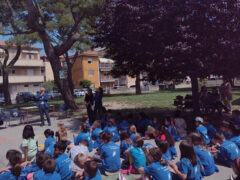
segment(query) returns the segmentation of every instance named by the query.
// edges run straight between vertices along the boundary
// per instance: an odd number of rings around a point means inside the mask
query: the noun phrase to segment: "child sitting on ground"
[[[92,138],[88,130],[88,125],[86,124],[82,124],[80,127],[80,132],[77,136],[76,138],[75,135],[73,135],[74,139],[74,145],[79,145],[79,142],[80,144],[83,140],[87,140],[89,142],[89,146],[88,147],[90,153],[93,149]]]
[[[49,159],[45,161],[43,165],[43,170],[45,174],[43,175],[41,180],[61,180],[61,176],[56,172],[55,171],[57,164],[56,166],[56,161],[53,159]]]
[[[138,132],[142,135],[145,136],[145,132],[147,131],[148,126],[153,126],[153,124],[152,120],[150,120],[148,116],[143,112],[140,112],[138,116],[138,121],[136,125],[137,127]]]
[[[126,120],[128,119],[123,119],[123,120],[118,126],[118,128],[121,134],[122,131],[124,131],[128,132],[129,131],[129,127],[130,125],[128,121]]]
[[[219,128],[218,133],[223,134],[226,139],[228,140],[232,138],[233,136],[230,132],[229,128],[231,124],[227,121],[223,121],[220,126],[220,130]]]
[[[61,142],[57,142],[54,147],[54,154],[56,162],[56,172],[60,174],[62,180],[70,180],[72,175],[71,162],[71,161],[67,154],[64,153],[66,149],[66,148],[65,144]]]
[[[169,132],[173,137],[176,141],[180,141],[180,136],[176,128],[174,123],[173,118],[169,117],[165,119],[165,125],[167,128]]]
[[[74,179],[81,179],[81,178],[83,175],[85,162],[88,160],[88,156],[85,154],[81,154],[81,153],[77,155],[74,159],[74,164],[81,170],[74,170],[73,172],[75,173],[74,177],[76,178]]]
[[[226,166],[231,167],[234,159],[240,157],[240,153],[239,149],[236,144],[228,140],[226,140],[223,134],[216,133],[215,137],[213,138],[213,142],[216,147],[220,149],[219,150],[215,156],[217,160],[218,161],[222,164]]]
[[[138,135],[136,126],[135,125],[131,125],[129,128],[130,140],[131,138],[132,142],[136,134],[137,135]]]
[[[15,150],[17,151],[12,152],[10,157],[9,158],[9,166],[2,171],[0,175],[0,179],[3,180],[14,179],[12,180],[19,179],[27,179],[27,176],[29,172],[29,168],[23,168],[21,167],[22,159],[22,155],[19,151]]]
[[[101,174],[99,170],[98,171],[98,166],[97,162],[96,162],[92,160],[88,160],[90,161],[86,161],[84,165],[84,180],[99,180],[103,179],[101,178]]]
[[[127,132],[125,131],[124,131],[120,133],[120,142],[121,140],[120,145],[120,154],[123,159],[127,158],[126,157],[126,156],[125,152],[132,146],[132,142]]]
[[[95,121],[94,122],[90,131],[91,133],[92,139],[95,141],[93,145],[93,148],[97,148],[100,144],[99,138],[99,134],[102,132],[101,125],[101,121],[97,120]]]
[[[203,172],[202,170],[202,175],[205,176],[209,176],[216,172],[219,172],[219,170],[215,164],[214,159],[212,155],[208,150],[204,149],[203,145],[204,143],[201,135],[197,133],[192,133],[190,136],[193,144],[194,146],[194,151],[199,159],[204,168]]]
[[[170,154],[169,145],[168,143],[165,139],[164,141],[160,140],[156,140],[156,144],[161,151],[162,153],[162,159],[168,163],[169,161],[173,160],[173,157],[171,153]]]
[[[187,135],[187,126],[185,121],[181,116],[181,111],[179,110],[177,110],[174,115],[174,122],[175,128],[176,128],[179,135],[181,139],[185,138]]]
[[[232,135],[232,138],[229,140],[235,143],[238,147],[240,150],[240,137],[239,130],[236,129],[235,126],[231,125],[229,129]]]
[[[108,125],[104,128],[104,132],[108,132],[112,134],[112,138],[113,142],[118,142],[120,138],[119,135],[117,127],[116,128],[114,119],[110,119],[107,124]]]
[[[203,138],[206,145],[208,145],[210,142],[210,138],[209,140],[207,128],[203,126],[203,118],[199,117],[196,117],[195,120],[196,129],[196,133],[197,133],[201,134]]]
[[[162,161],[162,153],[159,148],[156,147],[154,148],[149,149],[148,154],[150,160],[151,158],[152,162],[150,162],[148,166],[144,167],[140,167],[138,170],[141,174],[145,174],[150,175],[152,176],[153,180],[161,180],[159,179],[167,180],[171,180],[172,178],[171,174],[168,167],[167,167],[165,162]]]
[[[178,166],[172,162],[169,163],[170,167],[174,170],[176,175],[180,177],[181,179],[196,180],[200,180],[202,179],[201,170],[203,170],[203,168],[197,158],[197,156],[194,151],[193,145],[187,141],[185,140],[183,140],[180,144],[179,149],[180,147],[181,157],[181,158]]]
[[[203,123],[205,128],[206,126],[208,136],[210,139],[214,138],[216,133],[216,130],[213,125],[210,124],[208,119],[207,116],[204,116],[204,122]]]
[[[36,163],[37,167],[35,170],[34,174],[33,175],[34,180],[41,180],[43,175],[44,175],[43,166],[44,162],[49,159],[50,159],[50,156],[47,154],[42,153],[38,155],[36,159]]]
[[[89,142],[87,140],[83,140],[80,144],[79,142],[79,145],[71,147],[70,146],[70,150],[68,154],[68,155],[71,160],[71,167],[74,172],[74,170],[83,171],[83,169],[80,169],[74,162],[75,157],[79,154],[84,154],[88,156],[89,152],[88,148]]]
[[[133,140],[133,147],[128,150],[128,155],[127,159],[130,161],[132,160],[133,162],[131,170],[130,168],[130,173],[135,174],[139,174],[138,168],[139,169],[141,167],[145,167],[146,165],[146,158],[143,150],[142,147],[144,143],[144,141],[142,137],[138,135],[136,135]],[[131,162],[130,163],[131,165]]]
[[[102,159],[102,163],[99,168],[101,174],[105,174],[107,172],[114,172],[119,171],[121,167],[120,154],[120,149],[119,145],[118,145],[113,142],[112,141],[112,134],[108,133],[110,132],[105,132],[103,136],[104,145],[102,146],[100,151],[100,155]]]
[[[44,143],[44,150],[46,150],[50,145],[54,145],[56,142],[55,138],[54,137],[54,131],[50,130],[51,129],[46,129],[44,132],[44,136],[45,134],[46,139]]]
[[[107,114],[105,119],[101,121],[102,130],[105,126],[106,126],[109,120],[113,118],[112,111],[110,108],[108,111],[107,109]]]

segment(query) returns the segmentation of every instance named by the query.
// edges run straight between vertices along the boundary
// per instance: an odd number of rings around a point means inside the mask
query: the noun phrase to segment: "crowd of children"
[[[187,137],[187,125],[179,110],[176,111],[173,118],[167,117],[162,120],[155,118],[151,119],[143,112],[139,113],[135,120],[133,114],[128,114],[123,118],[120,114],[118,119],[115,120],[111,110],[108,110],[106,116],[103,120],[96,120],[90,125],[86,117],[80,127],[80,131],[78,135],[73,135],[73,139],[68,139],[67,131],[62,122],[59,122],[58,129],[56,133],[50,129],[44,130],[45,140],[43,148],[39,148],[32,125],[25,125],[23,132],[22,152],[15,150],[9,150],[5,156],[9,162],[6,168],[0,170],[0,180],[4,179],[23,180],[27,179],[42,180],[68,180],[73,179],[96,180],[101,180],[102,175],[110,175],[114,173],[129,175],[130,174],[137,174],[141,175],[141,179],[165,180],[178,179],[199,180],[205,176],[209,176],[219,171],[215,163],[220,163],[225,166],[232,167],[237,177],[232,178],[236,180],[240,180],[240,136],[239,131],[240,123],[240,112],[237,110],[233,111],[232,119],[222,121],[219,129],[215,128],[206,117],[197,117],[194,119],[196,127],[195,132],[191,132]],[[180,141],[180,155],[178,155],[175,146],[175,141]],[[144,142],[148,139],[154,139],[154,144]],[[180,161],[175,163],[176,156],[180,156]]]

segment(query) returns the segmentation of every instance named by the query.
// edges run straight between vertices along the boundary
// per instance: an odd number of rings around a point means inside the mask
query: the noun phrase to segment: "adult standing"
[[[94,97],[92,91],[92,89],[88,88],[87,94],[85,96],[85,103],[87,110],[87,112],[90,124],[92,124],[94,120],[93,108],[92,108],[94,101]]]
[[[44,126],[45,125],[44,120],[44,114],[46,115],[47,121],[49,126],[51,126],[51,123],[49,114],[48,110],[49,111],[48,95],[47,93],[46,93],[44,88],[41,88],[40,94],[39,92],[36,97],[37,103],[37,107],[39,107],[40,116],[41,120],[41,126]]]
[[[102,109],[102,105],[103,89],[100,87],[99,87],[96,92],[94,98],[95,105],[94,108],[94,113],[95,119],[99,118],[100,121],[101,119]]]
[[[223,102],[226,108],[226,110],[229,114],[232,110],[232,106],[231,102],[232,98],[232,87],[230,81],[225,78],[223,78],[223,82],[220,87],[220,91],[221,99]]]

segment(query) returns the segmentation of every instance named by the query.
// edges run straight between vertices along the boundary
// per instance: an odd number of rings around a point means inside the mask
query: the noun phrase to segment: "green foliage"
[[[55,82],[53,81],[47,81],[42,84],[42,85],[46,90],[50,91],[54,91],[58,90],[58,88]]]
[[[83,88],[89,88],[91,85],[91,81],[85,79],[81,79],[83,80],[80,80],[79,85]]]

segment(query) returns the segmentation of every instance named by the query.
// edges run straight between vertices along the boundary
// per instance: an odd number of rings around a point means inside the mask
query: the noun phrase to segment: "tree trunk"
[[[193,114],[195,117],[200,115],[200,107],[199,98],[198,85],[198,81],[197,76],[193,74],[193,75],[190,76],[191,80],[192,90],[192,100],[193,110]]]
[[[2,84],[3,91],[5,102],[6,105],[10,105],[12,104],[11,99],[11,97],[9,91],[9,78],[8,78],[9,76],[8,71],[7,73],[5,68],[1,69],[3,70],[3,86]]]
[[[137,74],[136,77],[136,83],[135,81],[136,88],[136,92],[137,96],[139,94],[141,94],[141,90],[140,79],[140,74]]]
[[[47,56],[49,60],[50,61],[54,76],[55,83],[56,83],[59,89],[65,103],[68,107],[74,110],[77,110],[79,108],[74,99],[74,97],[69,86],[69,83],[68,78],[62,79],[60,79],[59,72],[61,70],[63,70],[59,57],[53,54]]]
[[[70,90],[72,94],[73,97],[74,95],[74,86],[72,76],[72,68],[73,64],[71,63],[69,58],[68,53],[66,53],[65,60],[66,60],[67,68],[68,68],[67,71],[67,76]]]

